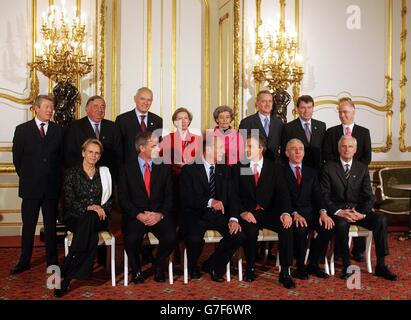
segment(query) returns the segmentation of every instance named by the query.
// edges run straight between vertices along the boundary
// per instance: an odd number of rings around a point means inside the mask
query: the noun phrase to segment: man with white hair
[[[350,275],[347,270],[350,265],[350,259],[348,241],[349,230],[351,225],[357,225],[372,231],[374,237],[377,260],[377,264],[375,270],[375,276],[381,277],[393,281],[397,280],[397,276],[389,270],[385,263],[385,258],[388,254],[387,227],[386,216],[375,213],[372,209],[374,204],[375,198],[372,192],[369,174],[368,167],[354,158],[357,148],[357,142],[356,138],[347,135],[343,135],[338,142],[339,158],[338,162],[330,161],[324,165],[321,176],[321,185],[328,212],[332,215],[335,223],[335,255],[341,257],[343,262],[343,267],[341,278],[348,279]]]

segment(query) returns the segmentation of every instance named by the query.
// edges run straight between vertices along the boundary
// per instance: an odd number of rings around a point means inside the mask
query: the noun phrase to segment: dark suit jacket
[[[81,119],[72,122],[68,128],[65,135],[65,165],[69,168],[81,163],[83,160],[81,146],[88,138],[96,138],[95,132],[87,116],[86,116]],[[119,164],[119,158],[121,155],[121,141],[113,121],[103,119],[100,126],[100,135],[99,139],[103,145],[104,149],[103,153],[98,165],[110,167],[109,168],[113,176],[117,175]]]
[[[370,179],[369,175],[368,166],[356,160],[353,160],[350,176],[348,180],[345,178],[344,169],[340,161],[339,162],[329,161],[324,166],[321,175],[321,187],[326,204],[328,213],[332,216],[338,209],[354,208],[359,212],[365,214],[371,211],[375,202],[375,198],[372,192]]]
[[[298,118],[286,124],[283,131],[282,142],[281,154],[284,161],[288,164],[288,159],[285,154],[285,149],[287,144],[290,139],[296,138],[302,141],[304,145],[305,151],[305,155],[302,163],[307,165],[318,170],[322,167],[322,147],[325,134],[326,130],[326,125],[324,122],[313,119],[311,119],[311,139],[310,144],[307,139],[303,128],[301,124],[300,118]]]
[[[243,212],[247,211],[251,212],[256,208],[257,204],[264,208],[264,212],[278,214],[278,216],[285,212],[291,213],[291,205],[289,192],[286,187],[282,166],[268,159],[264,159],[263,165],[260,176],[258,186],[255,185],[254,177],[252,174],[243,174],[247,172],[251,173],[251,169],[249,165],[245,165],[240,163],[233,167],[233,176],[232,180],[234,195],[231,199],[231,204],[234,214],[238,216]]]
[[[352,136],[357,139],[357,151],[353,158],[367,165],[371,163],[372,151],[370,133],[368,129],[361,126],[355,124],[352,131]],[[340,138],[344,133],[342,124],[335,126],[328,129],[325,135],[323,147],[323,160],[326,161],[332,160],[333,161],[339,161],[338,142]]]
[[[161,165],[152,164],[150,191],[150,197],[149,199],[145,187],[143,176],[140,169],[137,159],[135,162],[129,162],[121,167],[119,175],[118,195],[120,208],[123,210],[123,224],[130,220],[136,220],[137,215],[142,212],[147,211],[160,212],[166,216],[170,214],[173,204],[173,198],[171,174],[171,168],[169,165],[159,164]]]
[[[45,197],[49,199],[58,199],[61,187],[61,169],[63,146],[63,131],[61,127],[53,122],[49,122],[46,138],[42,138],[34,119],[16,127],[13,140],[13,163],[19,178],[19,195],[21,198],[38,199]]]
[[[122,114],[117,117],[115,123],[121,139],[122,143],[122,162],[125,163],[131,161],[137,161],[137,152],[135,146],[135,139],[137,134],[142,131],[134,108],[132,111],[126,112]],[[148,112],[147,123],[147,129],[152,132],[163,127],[163,122],[162,118],[153,113]]]
[[[270,159],[275,160],[279,159],[279,149],[280,149],[282,133],[284,125],[281,120],[272,115],[271,115],[270,119],[270,123],[269,136],[267,137],[259,116],[258,112],[255,114],[247,117],[243,119],[240,123],[239,129],[245,129],[247,134],[251,134],[251,129],[258,129],[261,135],[265,137],[267,141],[267,149],[265,153],[264,157]],[[239,132],[243,134],[244,141],[246,141],[246,135],[241,131]]]
[[[326,209],[326,206],[322,194],[317,171],[303,164],[301,172],[302,174],[302,180],[300,188],[297,183],[297,180],[289,164],[287,162],[284,166],[285,177],[289,192],[290,192],[292,209],[290,213],[297,211],[301,215],[307,219],[311,220],[319,218],[319,210]]]
[[[207,205],[210,198],[209,195],[209,185],[206,171],[204,165],[195,163],[183,166],[180,178],[180,193],[182,209],[182,227],[188,227],[191,220],[200,220],[204,214],[208,211]],[[229,218],[233,217],[238,218],[229,208],[229,200],[232,193],[230,181],[230,169],[227,165],[217,164],[215,167],[215,181],[216,191],[215,200],[222,201],[225,211],[225,215]]]

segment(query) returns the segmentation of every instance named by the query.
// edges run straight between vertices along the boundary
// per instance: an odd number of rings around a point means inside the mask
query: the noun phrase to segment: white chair
[[[352,242],[352,238],[357,237],[366,237],[366,250],[365,255],[368,273],[372,273],[371,256],[371,252],[373,233],[369,230],[365,228],[359,226],[351,225],[349,231],[349,238],[348,243],[350,248]],[[331,275],[335,275],[334,258],[334,251],[331,257],[330,266]]]
[[[124,286],[128,286],[128,277],[129,273],[128,262],[128,257],[126,252],[124,249]],[[168,267],[169,279],[169,283],[173,285],[173,263],[171,257],[169,259]],[[159,245],[159,241],[150,231],[146,236],[150,245]]]
[[[271,230],[267,229],[261,229],[263,230],[259,230],[259,234],[257,240],[259,242],[263,241],[267,242],[266,244],[264,260],[263,261],[263,266],[265,265],[267,260],[268,254],[268,242],[277,241],[278,241],[278,234],[275,232]],[[239,281],[243,281],[242,262],[242,257],[240,253],[238,261],[238,265]],[[279,262],[279,255],[277,252],[276,259],[276,267],[278,267],[281,272],[281,268]]]
[[[105,245],[111,249],[110,252],[110,258],[108,254],[107,255],[107,262],[106,267],[108,270],[109,260],[111,263],[111,272],[112,286],[116,286],[116,282],[115,261],[115,238],[113,234],[107,231],[101,231],[97,233],[99,237],[98,245]],[[64,240],[65,256],[67,256],[69,251],[73,237],[73,233],[69,231],[68,231],[66,236]]]
[[[311,229],[308,235],[307,244],[306,254],[304,263],[307,264],[308,259],[310,250],[311,243],[312,239],[316,239],[318,235],[318,234],[316,231],[312,230]],[[325,274],[326,272],[329,276],[330,274],[330,270],[328,261],[327,256],[325,256],[324,264]]]
[[[219,232],[214,230],[208,230],[205,232],[204,239],[205,243],[219,243],[222,238],[223,238]],[[183,275],[184,280],[184,284],[188,284],[188,263],[187,254],[187,250],[185,247],[184,252],[184,277]],[[230,262],[228,262],[226,270],[226,281],[229,282],[231,281],[230,268]]]

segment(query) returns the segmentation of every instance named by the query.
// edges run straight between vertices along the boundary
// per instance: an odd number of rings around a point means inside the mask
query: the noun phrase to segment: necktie
[[[140,123],[141,129],[142,133],[143,132],[147,131],[147,127],[144,121],[146,116],[147,115],[140,115],[141,119],[141,125]]]
[[[309,123],[304,123],[304,127],[305,127],[304,129],[305,133],[308,143],[310,143],[311,137],[311,133],[309,125]]]
[[[254,164],[254,168],[253,170],[254,176],[254,180],[257,187],[260,175],[258,171],[258,164],[256,164],[258,163]]]
[[[148,162],[145,162],[145,166],[144,181],[145,186],[147,193],[149,199],[150,197],[150,187],[151,173],[150,169],[149,164]]]
[[[297,184],[299,186],[301,186],[302,178],[301,171],[299,166],[296,166],[295,168],[296,172]]]
[[[215,174],[214,170],[215,168],[214,166],[210,166],[209,170],[210,170],[209,184],[210,198],[210,199],[214,199],[215,197]]]
[[[344,173],[346,180],[347,178],[347,181],[350,176],[350,169],[349,164],[345,164],[345,169]]]
[[[350,127],[347,126],[345,129],[345,135],[349,136],[353,135],[352,134]]]
[[[95,124],[95,131],[94,129],[96,137],[98,140],[99,138],[100,133],[99,128],[99,124],[95,123],[94,126]]]
[[[267,138],[269,135],[269,121],[268,117],[265,117],[264,120],[264,130],[266,134]]]
[[[40,134],[42,138],[45,138],[45,131],[44,129],[45,123],[41,123],[40,126]]]

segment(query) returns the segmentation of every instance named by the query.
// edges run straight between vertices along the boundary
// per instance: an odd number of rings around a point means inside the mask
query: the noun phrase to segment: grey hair
[[[227,112],[229,112],[231,120],[235,119],[234,118],[234,113],[231,107],[224,105],[216,108],[213,113],[214,120],[217,122],[218,117],[220,113]]]
[[[338,142],[338,149],[339,149],[342,142],[342,141],[346,140],[350,140],[353,141],[355,148],[357,148],[357,139],[355,137],[347,135],[343,135],[343,137],[342,135]]]
[[[290,140],[289,140],[287,144],[286,145],[286,150],[289,150],[291,144],[296,143],[300,143],[304,148],[304,144],[300,139],[294,138]]]
[[[142,87],[138,89],[136,93],[136,95],[137,97],[140,93],[145,92],[149,92],[153,98],[153,94],[152,90],[147,87]]]

